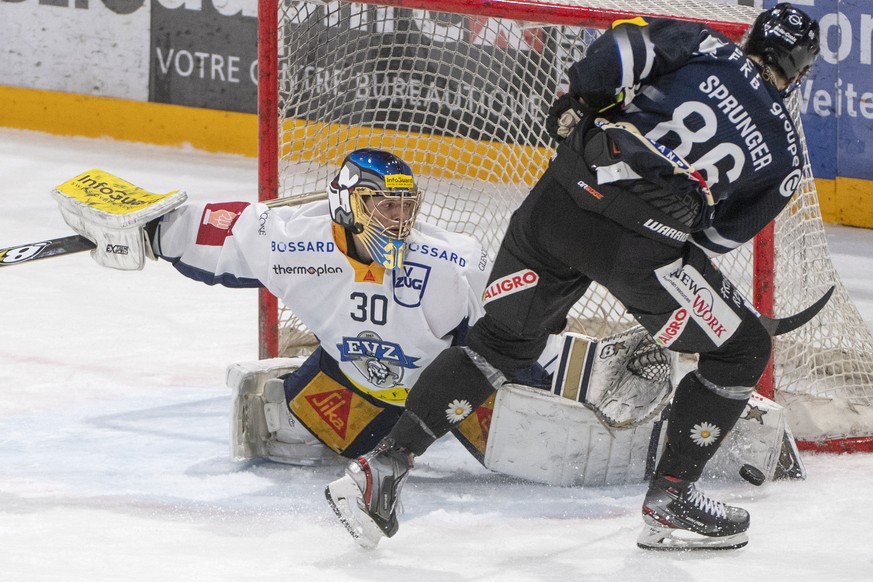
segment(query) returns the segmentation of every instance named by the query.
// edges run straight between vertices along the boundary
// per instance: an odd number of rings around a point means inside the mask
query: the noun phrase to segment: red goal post
[[[703,0],[554,0],[549,2],[508,0],[395,0],[344,2],[259,0],[259,200],[322,191],[346,152],[361,147],[379,147],[396,153],[412,165],[428,198],[421,218],[479,238],[494,256],[509,216],[545,166],[553,151],[543,128],[545,110],[566,82],[566,66],[583,55],[586,45],[614,20],[652,14],[703,22],[737,41],[759,11],[753,8]],[[720,259],[719,265],[764,314],[786,316],[802,310],[834,283],[838,287],[828,307],[810,324],[775,341],[774,358],[758,389],[784,405],[801,447],[819,450],[873,450],[873,339],[841,284],[830,260],[808,158],[804,181],[792,204],[756,241]],[[261,291],[259,313],[261,358],[305,353],[314,347],[314,338],[269,292]],[[568,329],[596,336],[617,332],[634,324],[621,305],[596,284],[571,314]],[[800,124],[797,103],[791,104],[795,121]]]

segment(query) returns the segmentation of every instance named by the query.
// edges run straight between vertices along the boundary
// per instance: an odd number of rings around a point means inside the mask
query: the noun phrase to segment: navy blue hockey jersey
[[[756,65],[730,40],[700,24],[666,19],[634,19],[617,23],[591,45],[585,58],[569,69],[571,94],[580,97],[612,121],[626,121],[635,125],[645,136],[670,148],[703,174],[717,202],[713,226],[693,236],[696,243],[721,254],[751,239],[784,208],[801,182],[803,158],[797,131],[777,89],[762,79]]]

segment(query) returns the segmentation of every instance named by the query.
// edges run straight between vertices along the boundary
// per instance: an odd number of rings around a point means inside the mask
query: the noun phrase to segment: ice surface
[[[150,264],[139,274],[101,269],[85,253],[0,269],[0,304],[4,310],[0,340],[0,581],[375,581],[603,581],[669,580],[674,581],[767,580],[771,582],[873,580],[873,455],[804,455],[809,477],[805,482],[781,482],[757,488],[738,480],[705,484],[706,490],[753,513],[749,547],[739,551],[714,553],[651,553],[636,549],[643,485],[588,489],[551,487],[512,480],[486,471],[452,440],[441,441],[419,460],[406,486],[400,532],[371,552],[360,549],[336,522],[321,493],[326,483],[340,475],[340,466],[304,469],[266,463],[237,465],[229,461],[227,440],[230,391],[223,384],[227,364],[257,359],[256,292],[210,287],[182,278],[167,263]],[[254,200],[257,164],[251,159],[192,151],[0,129],[0,247],[69,234],[48,191],[62,181],[97,166],[154,192],[184,188],[194,200]],[[828,226],[835,262],[869,326],[873,319],[873,231]]]

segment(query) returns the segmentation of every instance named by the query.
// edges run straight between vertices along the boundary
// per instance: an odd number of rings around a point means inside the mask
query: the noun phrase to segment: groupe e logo
[[[239,15],[251,17],[257,17],[257,0],[150,0],[154,4],[158,4],[168,9],[176,9],[181,8],[193,11],[202,11],[204,3],[209,3],[220,14],[227,16],[234,16]],[[23,3],[28,2],[57,7],[64,7],[87,10],[96,4],[101,3],[109,10],[120,15],[126,15],[134,13],[145,5],[147,0],[0,0],[0,3]]]

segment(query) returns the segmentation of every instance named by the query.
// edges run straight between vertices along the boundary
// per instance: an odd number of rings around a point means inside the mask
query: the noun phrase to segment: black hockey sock
[[[706,464],[718,449],[722,441],[735,424],[745,407],[747,399],[738,400],[722,397],[703,385],[693,371],[684,377],[677,388],[670,411],[666,447],[657,469],[656,476],[669,475],[677,478],[695,481],[700,478]]]
[[[389,435],[398,446],[404,447],[419,456],[436,440],[454,428],[489,397],[495,388],[463,348],[454,347],[444,351],[424,370],[406,400],[406,410],[397,422]]]
[[[438,438],[413,412],[406,410],[400,417],[387,437],[394,440],[394,445],[405,449],[417,456],[423,454],[426,450]]]

